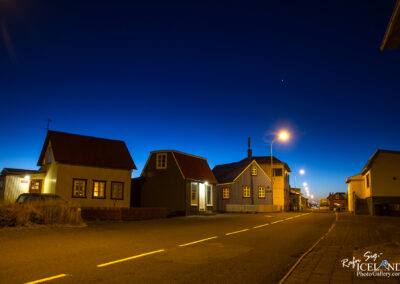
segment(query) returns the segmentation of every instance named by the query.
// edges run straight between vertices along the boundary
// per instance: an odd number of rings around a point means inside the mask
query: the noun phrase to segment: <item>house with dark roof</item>
[[[162,207],[167,208],[168,215],[190,215],[210,213],[216,211],[216,194],[215,187],[217,182],[205,158],[200,157],[173,150],[161,150],[151,152],[142,172],[140,177],[132,180],[133,196],[140,198],[140,204],[134,203],[131,205],[145,207]]]
[[[329,204],[330,210],[347,211],[348,209],[348,201],[347,194],[344,192],[339,192],[333,193],[334,192],[328,194],[330,195],[327,198],[329,202]]]
[[[348,178],[344,181],[348,184],[348,205],[349,211],[358,214],[383,215],[400,215],[400,151],[384,150],[378,149],[370,158],[360,173]]]
[[[99,138],[53,131],[48,131],[37,164],[40,168],[39,170],[4,169],[2,173],[4,186],[4,199],[13,202],[22,193],[52,193],[58,195],[75,206],[86,207],[130,207],[130,199],[131,173],[136,167],[126,145],[123,141]]]
[[[271,180],[256,160],[250,158],[237,162],[214,166],[213,172],[218,182],[217,187],[217,207],[219,211],[234,212],[269,212],[273,211],[273,206]]]

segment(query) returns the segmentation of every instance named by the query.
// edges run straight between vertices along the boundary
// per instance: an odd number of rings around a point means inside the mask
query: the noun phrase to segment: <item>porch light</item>
[[[24,179],[29,180],[30,178],[30,176],[28,175],[24,177]]]

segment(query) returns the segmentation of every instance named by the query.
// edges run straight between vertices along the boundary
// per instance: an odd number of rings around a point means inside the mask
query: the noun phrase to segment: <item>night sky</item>
[[[0,4],[1,41],[0,48],[0,168],[7,167],[34,169],[46,134],[46,119],[52,118],[51,130],[125,140],[138,169],[132,176],[139,176],[151,150],[174,149],[208,158],[209,166],[237,161],[247,156],[247,137],[252,137],[253,155],[269,155],[269,142],[281,128],[292,132],[288,143],[274,142],[274,153],[295,171],[304,168],[307,175],[297,178],[298,183],[306,181],[317,200],[332,191],[348,191],[344,178],[359,173],[376,148],[400,150],[400,49],[381,52],[379,48],[396,1],[204,1],[20,1],[2,0]]]

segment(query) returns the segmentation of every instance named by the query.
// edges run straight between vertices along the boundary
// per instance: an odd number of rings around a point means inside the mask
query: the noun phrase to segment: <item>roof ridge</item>
[[[65,132],[58,131],[48,130],[48,133],[64,134],[74,136],[78,136],[88,138],[92,138],[101,140],[112,141],[122,142],[125,143],[125,141],[121,140],[106,138],[99,137],[86,135],[78,134],[73,133]]]
[[[190,154],[176,150],[157,150],[149,152],[151,153],[155,153],[166,152],[177,153],[189,156],[200,159],[207,160],[206,158],[198,156],[191,154]]]

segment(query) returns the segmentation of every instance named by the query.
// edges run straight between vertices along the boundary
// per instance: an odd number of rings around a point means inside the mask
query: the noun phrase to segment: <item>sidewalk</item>
[[[400,217],[384,217],[360,215],[353,215],[349,213],[339,213],[339,218],[333,230],[306,256],[302,260],[284,283],[286,284],[301,283],[400,283],[400,277],[374,277],[372,278],[357,276],[356,269],[349,267],[342,267],[342,259],[348,259],[352,260],[353,256],[357,259],[365,260],[364,254],[368,251],[383,254],[375,261],[378,263],[385,259],[391,263],[396,262],[400,262]]]

